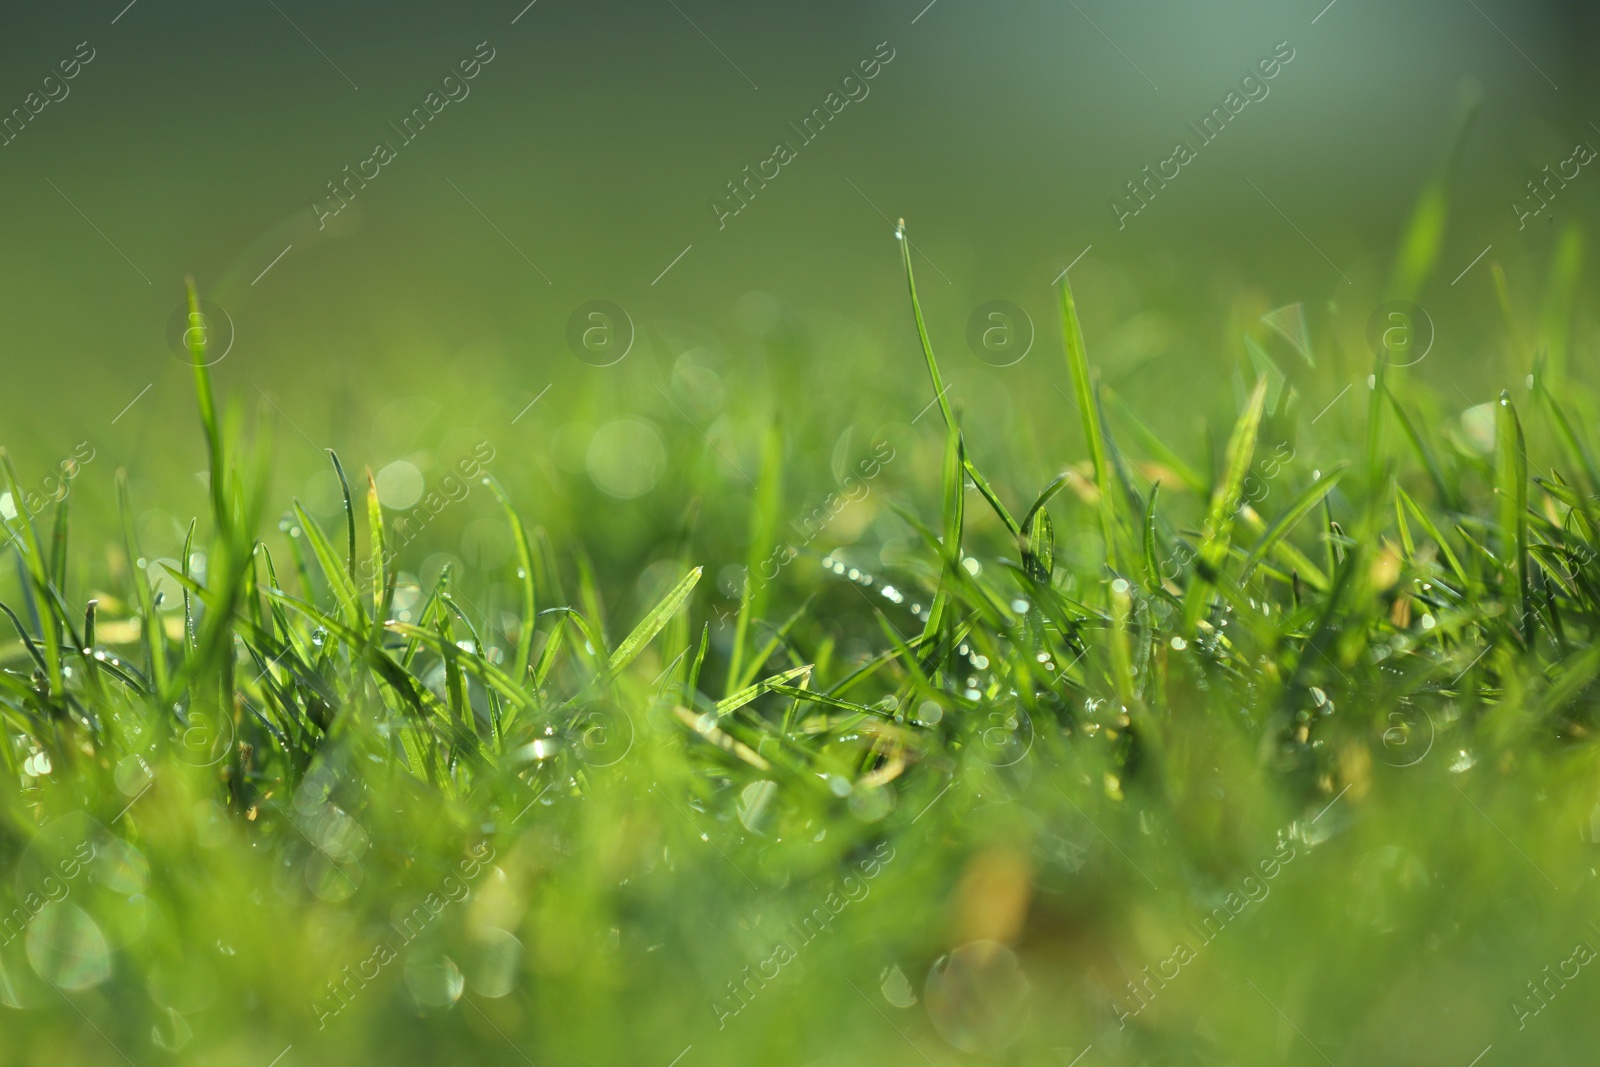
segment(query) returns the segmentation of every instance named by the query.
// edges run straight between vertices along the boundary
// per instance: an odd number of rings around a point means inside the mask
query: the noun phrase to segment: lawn
[[[1414,301],[1435,278],[1441,240],[1428,188],[1402,241],[1378,312],[1283,306],[1246,322],[1231,377],[1196,395],[1203,445],[1106,387],[1064,271],[1056,325],[1039,327],[1034,360],[1056,360],[1064,387],[1039,426],[968,419],[936,356],[961,340],[929,335],[903,224],[883,241],[909,282],[902,322],[922,356],[865,370],[861,385],[906,408],[878,438],[807,441],[776,395],[746,403],[739,456],[686,425],[668,441],[618,425],[559,500],[518,498],[528,456],[482,441],[411,507],[386,507],[383,478],[325,455],[328,500],[315,511],[273,481],[289,443],[269,408],[217,390],[202,330],[188,335],[205,504],[175,557],[146,559],[129,480],[104,473],[65,493],[91,459],[78,454],[47,475],[6,461],[7,580],[0,841],[7,884],[0,937],[0,1047],[8,1064],[635,1063],[1373,1063],[1580,1062],[1596,1036],[1587,965],[1596,958],[1596,629],[1600,616],[1594,397],[1556,350],[1520,329],[1509,294],[1541,283],[1486,264],[1505,300],[1505,327],[1479,344],[1505,391],[1476,405],[1424,383],[1431,329]],[[630,498],[641,478],[657,488],[644,534],[607,528],[584,494]],[[430,554],[472,499],[472,565]],[[797,489],[796,463],[833,445],[832,485]],[[71,518],[94,495],[121,527]]]

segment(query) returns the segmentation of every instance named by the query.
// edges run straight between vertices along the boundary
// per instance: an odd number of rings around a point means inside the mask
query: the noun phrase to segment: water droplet
[[[887,1002],[897,1008],[909,1008],[917,1002],[917,998],[908,979],[897,964],[882,971],[880,979],[880,991]]]
[[[466,980],[474,992],[487,998],[498,998],[508,995],[515,987],[523,955],[523,945],[511,932],[495,927],[486,927],[476,934],[466,968]]]
[[[764,779],[751,782],[741,791],[737,814],[740,821],[747,829],[754,833],[761,833],[770,805],[777,795],[778,787],[776,782]]]
[[[340,864],[318,851],[314,851],[307,861],[305,872],[305,878],[309,888],[320,899],[334,903],[347,899],[356,892],[362,879],[362,869],[359,863]]]
[[[366,852],[370,843],[369,835],[357,821],[336,807],[330,805],[309,825],[309,835],[326,855],[336,861],[353,862]]]
[[[149,863],[137,848],[116,838],[108,836],[106,841],[96,843],[96,853],[92,869],[95,880],[120,894],[131,895],[141,892],[148,883]]]
[[[119,791],[125,796],[131,797],[142,793],[153,779],[153,772],[146,761],[140,755],[134,754],[125,757],[118,763],[113,773],[113,779]]]
[[[1031,607],[1030,603],[1026,599],[1018,598],[1012,601],[1010,606],[1013,611],[1019,614],[1026,613]]]
[[[408,957],[405,967],[405,982],[414,999],[421,1005],[429,1007],[446,1007],[455,1003],[462,995],[466,983],[460,969],[450,957],[440,954],[418,954]]]
[[[82,909],[69,902],[46,903],[29,926],[26,941],[26,953],[30,963],[42,979],[60,988],[75,991],[91,988],[107,980],[112,974],[110,947],[98,924]]]
[[[1008,947],[993,941],[973,941],[958,948],[933,964],[924,988],[926,1010],[935,1029],[951,1046],[968,1053],[986,1053],[1006,1047],[1018,1038],[1028,1013],[1030,986],[1017,959]]]
[[[1171,648],[1178,651],[1184,651],[1187,647],[1187,642],[1182,636],[1174,636],[1170,642]]]

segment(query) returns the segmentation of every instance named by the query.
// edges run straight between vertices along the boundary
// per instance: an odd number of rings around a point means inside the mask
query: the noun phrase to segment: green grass
[[[1316,362],[1309,332],[1265,341],[1211,455],[1187,455],[1100,383],[1070,287],[1060,288],[1065,380],[1057,476],[1031,495],[984,473],[968,448],[1000,428],[965,424],[950,401],[901,239],[915,328],[943,425],[868,493],[898,497],[886,519],[912,547],[887,566],[870,543],[785,556],[782,428],[767,431],[741,549],[751,574],[722,615],[692,534],[662,532],[673,571],[637,612],[577,545],[552,545],[503,486],[486,478],[514,544],[512,612],[479,611],[483,589],[448,571],[402,609],[376,487],[328,456],[343,488],[344,519],[328,529],[299,505],[269,534],[271,424],[217,404],[202,349],[192,353],[210,504],[166,578],[144,566],[125,481],[118,561],[87,602],[79,572],[104,553],[73,539],[65,502],[35,515],[8,458],[11,644],[0,677],[0,844],[14,925],[0,934],[0,1060],[9,1063],[503,1063],[962,1062],[1081,1063],[1468,1063],[1491,1043],[1501,1061],[1578,1063],[1596,1036],[1580,945],[1600,945],[1595,880],[1599,479],[1581,386],[1542,360],[1524,381],[1513,353],[1483,451],[1416,377],[1379,361],[1322,431],[1283,367]],[[1438,240],[1415,222],[1396,273],[1407,296],[1428,284]],[[1418,217],[1443,217],[1442,192],[1431,188]]]

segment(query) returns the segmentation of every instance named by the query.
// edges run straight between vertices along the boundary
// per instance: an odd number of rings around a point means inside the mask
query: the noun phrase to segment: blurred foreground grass
[[[1594,744],[1600,613],[1594,402],[1568,356],[1571,289],[1532,338],[1483,343],[1510,392],[1466,410],[1411,378],[1412,337],[1384,343],[1335,418],[1309,409],[1303,384],[1363,322],[1289,306],[1248,324],[1229,424],[1213,426],[1211,455],[1181,449],[1097,379],[1070,288],[1061,289],[1061,335],[1072,392],[1034,446],[1061,474],[1035,495],[1014,490],[1027,464],[987,460],[1027,427],[961,424],[911,288],[924,365],[890,370],[894,380],[925,374],[923,433],[835,448],[836,493],[818,504],[784,494],[782,425],[756,437],[740,529],[702,521],[735,509],[710,479],[641,532],[655,557],[644,576],[620,573],[518,516],[557,509],[510,499],[480,451],[458,484],[496,500],[506,559],[473,570],[416,568],[428,521],[385,511],[376,483],[330,462],[336,522],[294,504],[272,533],[270,421],[217,407],[202,345],[193,351],[210,505],[174,559],[146,560],[124,482],[120,536],[79,530],[6,461],[11,644],[0,683],[5,732],[0,838],[8,894],[0,921],[0,1059],[7,1063],[703,1063],[1402,1063],[1583,1062],[1596,1035],[1587,967],[1600,943],[1593,856],[1600,824]],[[1425,195],[1386,292],[1403,307],[1433,276],[1443,208]],[[731,544],[747,563],[710,574],[707,547]],[[726,459],[710,443],[686,483]],[[590,473],[627,481],[627,462]],[[576,496],[564,522],[584,534]]]

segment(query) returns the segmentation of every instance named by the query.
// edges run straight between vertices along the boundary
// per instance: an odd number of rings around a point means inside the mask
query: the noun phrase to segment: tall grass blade
[[[1496,492],[1499,498],[1499,520],[1502,558],[1514,575],[1516,584],[1515,606],[1523,641],[1531,643],[1533,635],[1527,515],[1528,473],[1525,442],[1521,424],[1508,392],[1502,390],[1496,409]]]

